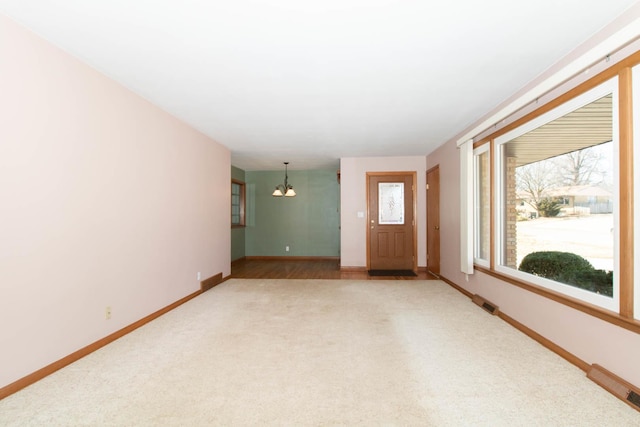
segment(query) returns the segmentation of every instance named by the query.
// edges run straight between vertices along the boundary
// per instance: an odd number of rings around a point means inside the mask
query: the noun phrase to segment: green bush
[[[558,202],[553,199],[549,198],[545,198],[540,200],[536,203],[536,208],[540,216],[545,217],[554,217],[558,215],[561,211],[561,207]]]
[[[608,296],[613,296],[613,271],[597,270],[581,270],[566,274],[561,275],[560,282],[584,289],[592,292]]]
[[[607,296],[613,296],[613,274],[611,271],[597,270],[585,259],[578,255],[571,253],[555,251],[543,251],[531,253],[524,257],[519,267],[519,270],[545,278]]]
[[[587,260],[580,256],[572,253],[555,251],[543,251],[531,253],[525,256],[521,262],[519,270],[527,272],[536,275],[558,281],[561,275],[572,271],[585,270],[593,270],[592,266]]]

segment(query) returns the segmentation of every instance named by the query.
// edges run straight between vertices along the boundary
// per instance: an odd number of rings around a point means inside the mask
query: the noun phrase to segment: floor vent
[[[632,389],[627,396],[627,401],[628,401],[633,404],[637,407],[640,408],[640,395],[635,392]]]
[[[597,364],[593,364],[587,374],[587,377],[617,397],[626,402],[631,406],[640,411],[640,390],[635,387],[614,374],[608,371]]]
[[[476,294],[472,297],[472,302],[473,302],[482,308],[486,311],[495,316],[498,312],[498,307],[494,304],[486,300],[482,297]]]

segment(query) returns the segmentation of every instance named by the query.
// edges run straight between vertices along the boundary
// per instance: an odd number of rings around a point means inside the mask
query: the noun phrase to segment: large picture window
[[[521,126],[495,139],[496,208],[496,271],[536,284],[611,310],[617,310],[619,305],[617,237],[618,229],[618,179],[617,156],[618,150],[617,79],[612,79]],[[477,207],[476,225],[481,231],[484,212],[481,207]],[[476,175],[478,197],[482,197],[482,175]],[[477,256],[482,257],[482,242],[484,238],[481,234],[478,239]],[[476,156],[477,162],[482,162],[481,156]]]

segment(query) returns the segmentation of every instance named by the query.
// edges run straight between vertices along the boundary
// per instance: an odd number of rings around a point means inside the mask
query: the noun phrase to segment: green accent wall
[[[289,181],[297,193],[296,197],[272,197],[276,185],[284,183],[285,170],[280,171],[246,171],[247,210],[245,236],[245,256],[339,256],[340,244],[339,218],[340,192],[335,170],[288,171]],[[285,249],[286,245],[290,248],[289,253]]]
[[[233,261],[245,257],[245,227],[231,228],[231,261]],[[234,166],[231,166],[231,179],[234,179],[245,182],[245,171]]]

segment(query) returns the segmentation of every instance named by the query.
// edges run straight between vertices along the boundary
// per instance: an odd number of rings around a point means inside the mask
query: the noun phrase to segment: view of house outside
[[[526,256],[535,252],[557,251],[575,254],[587,260],[595,270],[614,271],[614,185],[612,180],[613,174],[613,142],[607,142],[551,158],[516,167],[516,209],[517,213],[516,234],[517,265],[523,271],[522,261]],[[600,288],[591,288],[590,290],[600,293]],[[583,287],[574,280],[572,285]]]

